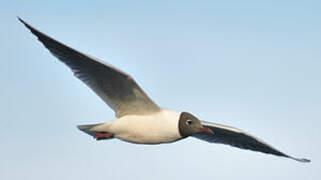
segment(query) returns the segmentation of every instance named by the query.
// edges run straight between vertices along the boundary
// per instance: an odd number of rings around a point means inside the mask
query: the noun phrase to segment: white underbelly
[[[151,115],[143,116],[131,115],[125,116],[121,118],[114,121],[110,124],[109,131],[114,134],[114,137],[128,142],[146,144],[152,144],[167,143],[175,141],[181,138],[179,133],[178,124],[180,113],[175,111],[166,110],[162,110],[161,112]]]

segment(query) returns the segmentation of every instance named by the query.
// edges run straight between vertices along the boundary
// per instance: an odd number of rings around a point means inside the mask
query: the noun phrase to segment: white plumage
[[[181,112],[163,109],[158,112],[152,114],[146,115],[127,115],[115,120],[105,123],[101,124],[90,129],[91,131],[106,132],[112,133],[115,137],[124,141],[136,143],[149,144],[169,143],[177,140],[182,138],[179,132],[178,125],[179,117]]]

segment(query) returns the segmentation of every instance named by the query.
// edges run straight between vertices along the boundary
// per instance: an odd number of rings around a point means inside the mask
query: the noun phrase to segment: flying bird
[[[37,30],[18,17],[19,21],[23,23],[53,55],[69,67],[77,78],[81,80],[99,96],[110,108],[114,110],[117,119],[104,123],[102,123],[76,126],[82,131],[93,137],[97,140],[103,140],[115,138],[128,142],[140,144],[153,144],[170,143],[190,137],[192,137],[212,143],[217,143],[226,144],[231,146],[265,153],[288,158],[301,162],[310,162],[310,160],[302,158],[297,158],[287,155],[267,144],[261,140],[239,129],[210,122],[202,121],[190,113],[182,111],[170,110],[161,108],[151,100],[143,90],[139,86],[131,76],[107,63],[73,49]]]

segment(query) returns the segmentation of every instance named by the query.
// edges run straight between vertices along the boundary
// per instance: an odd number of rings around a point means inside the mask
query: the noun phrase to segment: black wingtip
[[[22,23],[29,29],[33,29],[31,26],[18,16],[17,15],[17,19]]]
[[[18,16],[17,15],[17,19],[24,24],[25,24],[27,23],[23,20]]]
[[[312,161],[310,159],[300,158],[302,159],[298,158],[292,158],[292,157],[290,158],[299,162],[308,163]]]

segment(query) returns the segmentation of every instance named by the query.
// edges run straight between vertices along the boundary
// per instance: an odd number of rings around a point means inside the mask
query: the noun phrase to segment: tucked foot
[[[108,139],[113,137],[113,134],[106,132],[98,132],[94,134],[94,138],[97,140],[101,140]]]

